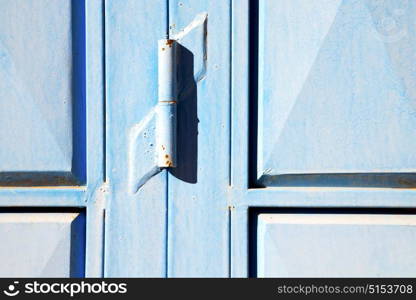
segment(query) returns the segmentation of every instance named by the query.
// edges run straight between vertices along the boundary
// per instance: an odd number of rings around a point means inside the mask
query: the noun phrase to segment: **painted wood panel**
[[[258,138],[257,177],[262,186],[290,185],[289,180],[297,180],[293,185],[305,185],[306,178],[276,177],[283,174],[373,174],[374,178],[334,178],[310,177],[313,181],[310,186],[321,185],[322,180],[330,185],[387,186],[414,186],[415,178],[404,176],[416,169],[416,141],[414,129],[416,125],[416,66],[415,62],[416,48],[416,5],[414,1],[401,0],[371,1],[353,0],[349,1],[333,0],[306,1],[302,0],[258,0]],[[401,173],[401,180],[392,180],[385,177],[385,173]]]
[[[85,2],[66,0],[59,1],[41,0],[0,0],[0,162],[0,185],[65,185],[85,182],[85,31]]]
[[[57,213],[47,212],[43,213],[37,212],[0,212],[0,237],[2,241],[2,245],[0,248],[0,277],[83,277],[85,273],[85,217],[83,213]]]
[[[0,187],[0,219],[10,214],[0,226],[3,243],[0,254],[3,259],[0,270],[1,276],[87,276],[98,277],[103,275],[104,219],[105,201],[108,195],[107,186],[104,182],[105,174],[104,143],[105,139],[104,92],[104,42],[104,0],[66,0],[54,1],[40,0],[14,1],[0,0]],[[72,216],[70,207],[84,208],[82,214]],[[69,240],[76,234],[80,237],[84,231],[84,242]],[[75,257],[69,258],[68,246],[73,251],[81,251]],[[86,150],[90,150],[87,163]],[[45,213],[59,211],[63,213]]]
[[[414,242],[416,237],[416,215],[357,214],[265,214],[258,215],[257,240],[257,276],[262,277],[414,277],[416,273],[416,246]]]
[[[170,38],[178,38],[179,48],[177,75],[178,73],[178,154],[177,167],[169,171],[168,188],[169,211],[168,252],[168,276],[173,277],[229,277],[229,205],[230,118],[230,22],[230,1],[169,1],[169,15]]]

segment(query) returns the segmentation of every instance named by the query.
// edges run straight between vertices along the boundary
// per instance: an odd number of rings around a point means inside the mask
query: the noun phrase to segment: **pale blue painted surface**
[[[85,272],[85,215],[78,213],[18,213],[14,212],[0,213],[0,235],[2,239],[2,245],[0,248],[0,255],[2,258],[0,273],[0,277],[83,277]]]
[[[72,89],[73,68],[72,55],[73,51],[71,17],[71,0],[57,1],[0,0],[0,85],[0,144],[0,172],[19,172],[44,171],[70,172],[72,167],[73,146],[72,131],[73,120],[72,115],[72,105],[75,100]],[[44,17],[47,11],[49,16]]]
[[[267,256],[255,258],[249,251],[249,229],[255,225],[249,217],[251,208],[304,207],[357,207],[381,208],[415,207],[415,192],[409,189],[389,189],[390,181],[377,182],[380,178],[354,177],[345,188],[315,187],[310,178],[307,187],[298,182],[297,187],[255,189],[249,181],[250,174],[249,161],[262,161],[266,148],[262,142],[274,144],[276,127],[281,120],[275,116],[284,113],[279,97],[270,95],[281,69],[269,64],[259,64],[259,74],[270,71],[259,83],[259,122],[251,125],[259,128],[258,157],[249,156],[249,116],[254,113],[249,107],[249,31],[250,9],[247,1],[232,1],[232,10],[228,3],[212,1],[201,3],[186,1],[169,1],[169,18],[170,38],[178,38],[178,153],[177,168],[169,170],[168,178],[154,170],[155,113],[156,97],[156,41],[164,36],[164,4],[139,4],[128,1],[123,3],[109,2],[107,9],[107,75],[109,127],[109,176],[111,183],[111,201],[107,231],[106,274],[110,276],[248,276],[249,261],[262,259],[266,267],[279,255],[272,247]],[[403,139],[413,126],[410,110],[401,111],[396,103],[387,102],[385,89],[374,89],[375,83],[385,81],[388,91],[403,88],[398,82],[401,75],[389,74],[398,66],[388,63],[376,64],[373,57],[361,57],[358,46],[367,45],[371,27],[366,12],[372,7],[370,2],[363,12],[356,0],[341,9],[341,19],[348,24],[338,30],[340,35],[332,34],[330,46],[323,49],[324,59],[319,78],[325,81],[338,62],[327,57],[342,57],[336,51],[346,54],[346,61],[341,67],[339,89],[345,91],[332,101],[324,89],[309,90],[308,94],[315,99],[323,92],[319,101],[329,101],[335,108],[321,102],[315,112],[313,105],[301,107],[298,117],[316,120],[315,127],[327,140],[319,145],[344,158],[327,162],[327,154],[320,156],[307,151],[307,146],[316,147],[296,127],[289,129],[295,140],[298,136],[305,143],[298,149],[277,148],[282,157],[270,159],[266,163],[287,163],[299,173],[366,173],[411,172],[411,142]],[[314,62],[325,32],[324,27],[338,24],[332,22],[339,7],[321,11],[322,16],[314,16],[321,27],[308,36],[311,27],[300,28],[290,41],[299,39],[316,50],[305,48],[299,55],[311,55]],[[363,129],[377,132],[368,134],[381,147],[386,140],[368,119],[378,118],[380,114],[382,130],[394,131],[386,120],[404,122],[406,131],[394,136],[393,145],[370,161],[365,149],[368,138],[361,136]],[[335,119],[325,108],[342,110],[346,106],[353,110],[339,122],[340,137],[346,129],[342,124],[353,123],[357,135],[350,133],[354,150],[365,152],[360,157],[341,143],[335,144],[338,135],[332,136],[324,120],[330,123]],[[285,17],[279,20],[263,18],[260,29],[276,36],[265,40],[259,54],[272,61],[279,58],[272,46],[282,46],[285,27],[280,25],[275,33],[273,22],[285,22]],[[362,78],[357,88],[346,79],[360,71],[369,78],[372,66],[380,69],[375,79]],[[305,18],[312,3],[306,2],[289,17]],[[142,14],[155,17],[160,23],[151,22],[154,27],[139,21]],[[277,167],[262,165],[258,170],[268,169],[267,176],[281,174]],[[375,47],[370,54],[387,59],[385,48]],[[309,64],[300,60],[295,68],[285,67],[285,72],[295,72]],[[305,155],[314,155],[310,166],[300,170]],[[382,268],[376,260],[369,260],[365,271],[372,272],[374,266]],[[368,102],[358,102],[356,108],[348,101],[356,98],[369,97]],[[285,90],[280,89],[274,93],[296,93],[291,87],[292,79]],[[381,95],[375,111],[368,112],[372,101]],[[271,14],[274,9],[267,9],[262,5],[259,16]],[[386,224],[375,229],[387,233],[392,226]],[[358,233],[364,229],[348,225],[345,229]],[[396,146],[404,150],[395,156],[391,153]],[[332,232],[321,239],[337,234],[336,227],[331,225]],[[362,244],[362,250],[371,251],[371,244]],[[330,6],[331,2],[317,2],[313,5]],[[273,5],[286,12],[278,3],[269,1],[268,5]],[[401,69],[407,80],[412,78],[408,71]],[[281,59],[284,63],[297,62],[296,56],[291,60]],[[384,272],[392,276],[393,269],[385,268]],[[138,78],[137,85],[131,85],[131,78]],[[408,41],[401,49],[408,49],[412,43]],[[367,65],[355,62],[360,56]],[[400,61],[400,54],[388,53]],[[388,241],[383,241],[387,247],[395,247]],[[371,183],[359,185],[363,178]],[[267,236],[264,246],[273,240]],[[372,183],[383,188],[371,189]],[[407,273],[398,268],[398,275]],[[287,260],[294,259],[288,251]],[[388,220],[381,216],[380,224]],[[352,31],[353,25],[362,30]],[[265,94],[270,96],[266,106]],[[357,63],[350,67],[348,60]],[[342,153],[335,153],[334,149],[341,149]],[[359,13],[351,15],[358,7]],[[359,52],[347,52],[351,48]],[[348,35],[353,33],[353,41]]]
[[[416,122],[416,67],[414,63],[416,50],[416,3],[412,1],[369,1],[355,0],[347,1],[259,0],[259,64],[258,177],[283,174],[338,173],[380,173],[413,172],[416,166],[416,139],[414,133]]]
[[[176,41],[167,39],[158,40],[158,104],[156,108],[156,154],[155,156],[156,164],[159,168],[174,167],[176,166],[176,153],[177,111],[177,106],[176,75],[177,70],[176,66],[177,62],[176,47],[177,46]]]
[[[414,235],[413,225],[404,226],[400,216],[373,215],[376,208],[416,208],[413,179],[407,175],[414,167],[412,130],[414,126],[414,4],[410,1],[273,1],[259,0],[259,11],[254,10],[254,1],[243,0],[223,1],[117,1],[111,0],[69,1],[12,1],[0,0],[0,7],[13,12],[22,23],[9,30],[11,22],[7,13],[0,20],[0,63],[10,67],[1,68],[0,116],[4,123],[0,143],[6,146],[0,154],[0,172],[15,172],[0,189],[0,207],[54,207],[57,212],[65,207],[84,207],[86,211],[86,243],[85,276],[203,277],[249,276],[249,262],[256,264],[265,276],[300,276],[312,268],[300,266],[291,273],[281,273],[285,263],[297,262],[295,252],[274,247],[282,242],[300,247],[311,234],[316,242],[303,257],[305,265],[312,259],[317,265],[316,271],[326,275],[330,264],[342,274],[404,276],[410,272],[402,262],[414,260],[412,245],[405,242]],[[155,168],[155,138],[157,94],[157,40],[165,38],[169,27],[170,38],[178,39],[178,147],[177,168],[167,171]],[[330,215],[334,224],[321,225],[327,216],[312,213],[320,230],[303,226],[305,216],[294,213],[288,217],[293,224],[263,223],[254,229],[253,208],[263,208],[273,220],[278,217],[269,210],[283,207],[316,208],[337,207],[341,212],[348,207],[365,207],[373,224],[363,224],[362,219],[348,218],[350,224],[339,225],[341,214]],[[363,259],[363,269],[343,268],[342,261],[324,261],[315,254],[326,244],[329,258],[339,248],[330,241],[355,241],[366,231],[369,243],[360,243],[361,253],[369,253],[379,246],[384,248],[372,259]],[[323,177],[313,180],[308,175],[295,183],[290,177],[282,187],[279,174],[357,173],[402,174],[398,181],[352,175],[351,180],[334,182],[333,178]],[[259,67],[258,116],[250,105],[249,88],[255,79],[253,67]],[[25,52],[23,40],[36,29],[39,36],[29,43],[43,43],[36,51]],[[259,64],[250,64],[249,47],[256,38],[259,34]],[[250,229],[258,233],[257,257],[250,251]],[[391,266],[387,250],[401,256],[400,265]],[[254,142],[252,128],[258,128],[258,151],[248,151]],[[66,186],[53,177],[62,173],[73,176]],[[259,27],[250,32],[250,23],[259,12]],[[14,144],[15,135],[32,136]],[[12,62],[19,65],[20,74],[10,69]],[[31,112],[46,111],[50,120]],[[395,243],[377,237],[390,234]],[[57,272],[68,272],[68,264],[64,264]],[[30,64],[26,61],[38,55],[40,59]],[[38,29],[29,24],[36,16]],[[288,233],[301,232],[298,240]],[[33,171],[42,171],[42,177],[33,176]],[[38,256],[31,261],[48,261]],[[413,215],[405,215],[405,219],[414,221]],[[54,20],[62,26],[47,25]],[[37,272],[41,268],[33,267],[28,271]],[[255,188],[256,183],[267,188]]]
[[[228,208],[229,194],[229,185],[230,87],[230,1],[169,1],[169,13],[170,37],[179,37],[179,46],[178,91],[178,154],[177,167],[170,171],[168,182],[169,212],[168,251],[168,275],[172,277],[229,277],[229,212]]]
[[[258,267],[258,276],[414,276],[413,229],[414,215],[375,215],[379,207],[391,212],[396,208],[416,208],[416,194],[413,187],[414,177],[408,175],[414,170],[413,140],[414,106],[414,3],[409,1],[273,1],[260,0],[257,12],[256,1],[232,1],[232,98],[232,146],[231,181],[232,185],[231,242],[231,274],[235,277],[255,276],[253,265]],[[259,53],[258,76],[258,114],[248,123],[254,112],[248,88],[256,78],[250,65],[247,45],[256,40],[256,31],[259,36],[259,52],[253,54],[254,59]],[[298,207],[303,210],[289,214],[290,225],[282,221],[256,223],[253,217],[253,209],[259,209],[272,220],[279,220],[278,209]],[[325,176],[319,177],[285,177],[284,185],[279,174],[311,174],[315,173],[354,174],[351,178]],[[250,126],[257,128],[258,138],[257,151],[248,152],[254,141]],[[365,214],[358,216],[343,215],[347,208],[362,208]],[[338,211],[322,216],[310,208],[334,208]],[[317,221],[315,226],[303,225],[306,212]],[[250,28],[259,14],[259,28]],[[363,256],[358,255],[349,243],[353,243]],[[348,224],[339,225],[342,218],[346,218]],[[332,223],[324,225],[326,218],[331,218]],[[395,180],[391,174],[402,172]],[[267,188],[255,188],[256,183]],[[368,218],[372,223],[362,224]],[[368,173],[377,173],[372,178]],[[254,231],[257,241],[252,237]]]
[[[108,191],[104,182],[104,142],[103,33],[104,0],[53,1],[43,0],[12,1],[2,0],[0,4],[0,65],[0,124],[0,202],[1,236],[5,243],[0,249],[2,257],[7,257],[0,265],[2,276],[103,276],[103,212]],[[67,213],[68,208],[83,208],[82,216],[78,216],[76,224],[71,221],[77,214]],[[77,249],[76,235],[85,239],[69,261],[69,248]],[[71,273],[75,264],[78,268],[77,273]]]
[[[104,82],[105,78],[104,53],[104,15],[105,11],[104,0],[86,0],[85,42],[86,50],[86,110],[87,120],[86,137],[87,157],[86,161],[87,185],[86,192],[83,196],[84,205],[87,205],[86,216],[87,235],[86,236],[86,252],[85,275],[88,277],[102,277],[104,268],[105,218],[106,199],[108,198],[108,186],[104,182],[106,181],[105,146],[105,130],[104,125],[106,122],[105,109],[105,93]]]
[[[166,183],[166,171],[159,173],[154,171],[155,161],[155,119],[154,108],[158,101],[157,74],[158,40],[166,37],[167,6],[165,0],[149,1],[126,0],[128,1],[106,1],[105,19],[106,23],[106,57],[107,133],[107,175],[110,195],[106,219],[105,277],[166,277],[166,232],[167,228],[166,211],[167,196]]]
[[[257,243],[257,277],[414,277],[416,273],[416,245],[414,241],[416,237],[416,215],[350,214],[288,214],[258,214]]]
[[[228,43],[216,44],[218,40],[229,41],[230,31],[223,28],[229,25],[229,3],[198,3],[190,1],[170,2],[169,24],[171,29],[170,38],[178,38],[177,61],[181,67],[177,70],[178,114],[178,147],[177,168],[160,172],[155,167],[155,136],[158,74],[157,70],[158,40],[166,37],[167,1],[146,2],[134,1],[108,1],[106,9],[106,71],[108,131],[107,142],[107,164],[111,198],[107,212],[105,270],[105,276],[189,277],[194,276],[228,276],[229,270],[229,213],[226,189],[228,184],[229,158],[229,93],[229,76],[230,60]],[[222,152],[215,151],[220,147]]]

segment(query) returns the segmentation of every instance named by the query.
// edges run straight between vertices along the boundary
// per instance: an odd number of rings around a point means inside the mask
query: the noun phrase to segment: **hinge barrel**
[[[177,116],[177,107],[176,82],[176,40],[163,39],[158,41],[158,104],[156,110],[156,162],[159,168],[176,167],[176,138]]]

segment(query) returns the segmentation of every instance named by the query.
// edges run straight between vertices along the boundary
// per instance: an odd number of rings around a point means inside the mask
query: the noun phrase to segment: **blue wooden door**
[[[0,264],[0,276],[13,277],[77,277],[102,275],[103,223],[103,210],[106,191],[105,187],[103,145],[104,136],[103,57],[103,2],[96,0],[61,0],[57,1],[39,0],[0,0],[0,235],[2,242],[0,253],[2,260]]]
[[[412,1],[320,0],[150,1],[106,1],[105,15],[106,27],[107,174],[111,199],[107,208],[106,231],[105,272],[106,276],[163,276],[172,277],[195,276],[234,277],[257,276],[414,276],[416,268],[415,171],[416,163],[414,129],[416,124],[415,111],[415,5]],[[167,170],[155,170],[155,107],[157,103],[157,40],[167,36],[178,42],[177,65],[177,167]]]
[[[237,191],[233,199],[231,243],[232,276],[287,277],[376,277],[415,276],[416,265],[415,180],[415,95],[416,77],[414,60],[416,47],[415,17],[416,7],[414,1],[354,1],[259,0],[234,3],[234,56],[233,81],[232,182]],[[249,39],[251,48],[242,50]],[[240,88],[248,80],[248,89]],[[250,63],[249,71],[244,67]]]

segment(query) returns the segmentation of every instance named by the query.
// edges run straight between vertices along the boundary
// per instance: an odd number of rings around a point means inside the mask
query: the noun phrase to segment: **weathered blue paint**
[[[0,248],[0,255],[4,258],[1,265],[0,272],[0,277],[83,277],[85,274],[85,217],[83,213],[70,213],[38,212],[34,213],[0,212],[0,233],[4,242]]]
[[[176,41],[171,39],[163,39],[158,41],[158,102],[176,102],[176,47]]]
[[[6,271],[16,269],[28,274],[70,276],[73,261],[86,276],[204,277],[290,276],[414,276],[414,212],[416,207],[414,142],[415,28],[415,3],[408,1],[321,0],[143,1],[92,1],[0,0],[0,145],[0,231],[11,232],[8,253],[16,253]],[[53,218],[53,226],[63,223],[63,232],[53,231],[49,239],[63,241],[57,252],[63,264],[42,273],[38,264],[53,262],[46,243],[30,257],[31,264],[23,265],[18,259],[23,235],[32,247],[37,237],[46,234],[45,222]],[[85,241],[72,262],[68,260],[68,249],[74,245],[72,230],[85,235]],[[68,207],[77,208],[84,220],[70,230]],[[174,39],[173,47],[164,52],[157,42],[161,38]],[[34,223],[20,231],[15,228],[28,220]],[[8,207],[13,207],[13,216],[2,219]],[[22,217],[23,210],[32,215],[27,219]],[[34,212],[33,207],[43,207],[43,212]],[[400,258],[393,261],[388,252]]]
[[[73,48],[76,44],[71,35],[72,31],[71,16],[72,5],[70,1],[56,1],[49,3],[45,1],[24,1],[2,0],[0,4],[1,8],[0,23],[1,30],[0,49],[1,64],[0,73],[0,96],[2,100],[0,104],[0,140],[2,144],[0,152],[0,172],[57,172],[70,173],[72,168],[73,146],[72,126],[73,122],[72,106],[83,99],[77,99],[74,95],[72,87],[72,72]],[[46,6],[49,6],[49,16],[45,18]],[[74,19],[75,23],[79,20]]]
[[[107,74],[108,152],[108,168],[110,195],[106,226],[106,276],[228,276],[229,270],[228,234],[229,216],[226,193],[223,187],[227,187],[228,181],[229,154],[227,149],[229,128],[229,95],[222,92],[229,90],[229,48],[226,43],[220,47],[214,42],[218,39],[229,41],[230,30],[223,30],[229,19],[229,8],[227,3],[207,6],[201,3],[196,6],[192,2],[170,3],[170,37],[177,40],[177,84],[178,146],[177,167],[160,173],[154,161],[157,128],[166,128],[165,140],[171,140],[172,127],[162,127],[171,124],[171,106],[161,106],[167,110],[159,112],[158,96],[158,75],[167,75],[161,82],[173,83],[175,73],[166,73],[170,68],[157,72],[159,50],[155,41],[166,36],[167,1],[146,2],[130,1],[117,2],[112,0],[106,7]],[[163,90],[159,92],[159,101],[176,100],[174,84],[164,84],[159,87],[168,87],[167,94]],[[173,64],[173,57],[169,57],[169,64],[159,63],[159,69]],[[213,25],[212,35],[208,35],[208,19]],[[162,126],[157,121],[163,112]],[[224,149],[219,155],[216,148]]]
[[[176,133],[177,111],[177,106],[176,102],[159,102],[156,108],[156,153],[156,160],[158,168],[163,168],[176,167]]]
[[[233,1],[232,90],[232,146],[231,181],[232,185],[231,244],[232,277],[261,276],[414,276],[413,257],[414,213],[416,195],[412,175],[412,125],[414,121],[412,71],[415,65],[411,61],[414,44],[414,4],[407,1]],[[393,25],[390,29],[380,27],[388,21]],[[359,214],[351,213],[350,208],[359,209]],[[408,28],[405,35],[401,35],[402,28]],[[390,253],[396,253],[393,264]],[[282,176],[300,174],[304,177]],[[260,43],[256,49],[257,35]],[[315,221],[310,225],[309,218]]]
[[[105,276],[112,277],[166,277],[166,244],[167,218],[166,205],[167,201],[166,178],[166,171],[152,173],[152,177],[147,175],[155,166],[155,107],[158,101],[158,50],[157,41],[166,36],[167,9],[165,0],[145,1],[129,0],[125,1],[106,1],[105,19],[106,23],[106,46],[107,152],[107,175],[109,186],[109,195],[106,218]],[[137,185],[144,177],[146,180],[136,192]]]
[[[302,213],[258,214],[257,219],[257,276],[262,277],[414,277],[416,273],[416,244],[412,242],[416,236],[416,215],[406,215],[334,213],[327,214],[317,213],[306,214]]]
[[[1,223],[0,231],[7,232],[22,225],[6,238],[6,245],[1,249],[14,253],[15,257],[8,255],[9,267],[2,266],[2,276],[101,276],[103,267],[103,215],[106,193],[104,181],[104,99],[103,76],[104,72],[103,57],[103,22],[104,0],[72,1],[19,1],[1,0],[0,61],[0,107],[1,122],[0,137],[0,216],[13,209],[13,218],[6,217]],[[72,214],[67,212],[68,208],[82,208],[83,221],[73,225],[66,217]],[[84,236],[85,241],[79,248],[73,235]],[[69,262],[68,253],[70,247],[78,249]],[[79,267],[77,274],[71,272],[75,263]],[[18,260],[22,253],[31,260]],[[55,251],[54,241],[62,243]],[[18,245],[27,241],[27,249]],[[51,243],[42,243],[41,240],[50,239]],[[46,266],[43,273],[41,264]]]
[[[158,42],[158,104],[156,110],[156,162],[158,167],[163,168],[176,166],[176,141],[177,119],[177,107],[176,84],[176,41],[165,39]]]
[[[357,173],[379,173],[383,174],[402,173],[403,180],[396,182],[396,186],[416,185],[414,177],[406,184],[406,174],[415,171],[416,163],[414,129],[416,125],[414,106],[416,102],[416,67],[413,61],[416,50],[416,35],[415,26],[416,4],[412,1],[326,1],[282,0],[274,1],[260,0],[258,11],[258,125],[257,175],[261,185],[266,186],[284,184],[286,179],[275,175],[312,174],[352,174],[348,179],[355,187],[366,182]],[[325,185],[338,184],[337,177],[328,178],[319,178]],[[392,185],[381,178],[375,178],[375,184]],[[320,184],[309,179],[311,185]]]

